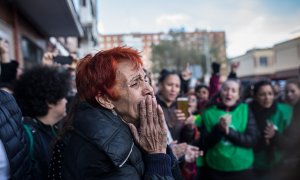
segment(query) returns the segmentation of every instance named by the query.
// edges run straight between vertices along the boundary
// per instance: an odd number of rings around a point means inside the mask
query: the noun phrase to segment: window
[[[24,62],[24,68],[26,69],[30,68],[36,64],[40,63],[42,60],[43,52],[44,51],[29,39],[28,38],[23,36],[21,39],[21,48],[23,56]]]
[[[116,42],[114,42],[113,45],[113,47],[118,47],[120,45]]]
[[[117,42],[118,41],[118,37],[116,36],[114,36],[112,37],[114,42]]]
[[[106,36],[106,41],[107,43],[111,42],[111,37],[110,36]]]
[[[260,67],[267,67],[268,65],[268,57],[264,56],[263,56],[259,58],[259,63]]]

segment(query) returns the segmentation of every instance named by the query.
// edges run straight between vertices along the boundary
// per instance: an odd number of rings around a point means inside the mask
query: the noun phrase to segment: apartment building
[[[276,44],[271,48],[259,49],[253,49],[248,51],[243,55],[233,58],[230,61],[231,63],[239,61],[240,65],[237,71],[238,76],[242,79],[250,79],[269,78],[273,80],[282,80],[299,77],[300,59],[300,37],[294,39],[288,40],[284,42]]]
[[[15,59],[19,62],[21,67],[27,68],[37,63],[40,63],[43,53],[46,50],[49,37],[62,37],[73,36],[78,37],[83,36],[84,32],[79,20],[78,15],[75,10],[74,5],[72,1],[58,0],[34,0],[30,1],[14,0],[6,1],[8,0],[0,0],[0,36],[5,39],[8,40],[10,48],[11,58]]]
[[[142,56],[145,64],[147,68],[151,67],[151,56],[152,50],[151,46],[154,44],[159,44],[161,40],[167,39],[174,38],[181,44],[179,45],[189,48],[193,48],[199,50],[201,53],[206,55],[208,60],[209,65],[212,61],[216,61],[224,64],[222,67],[222,74],[227,74],[225,39],[225,32],[212,32],[195,30],[194,32],[175,31],[171,31],[168,33],[158,32],[160,33],[141,33],[119,34],[104,34],[100,35],[100,49],[108,49],[113,47],[126,45],[137,49],[142,52]]]

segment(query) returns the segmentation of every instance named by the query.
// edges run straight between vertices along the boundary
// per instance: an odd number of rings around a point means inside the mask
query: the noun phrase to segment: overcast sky
[[[186,31],[193,31],[197,28],[201,30],[206,29],[210,31],[225,31],[226,35],[226,39],[227,53],[228,57],[232,57],[244,54],[248,50],[255,47],[259,48],[270,47],[276,44],[296,36],[300,34],[300,0],[99,0],[99,32],[107,34],[139,32],[146,33],[167,32],[171,28],[179,28],[184,27]]]

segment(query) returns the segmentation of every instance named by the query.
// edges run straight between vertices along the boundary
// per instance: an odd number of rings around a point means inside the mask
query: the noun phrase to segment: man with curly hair
[[[18,104],[23,114],[24,118],[25,127],[27,127],[28,136],[32,138],[32,146],[30,154],[33,160],[34,164],[32,171],[33,176],[37,179],[47,179],[48,166],[51,156],[49,144],[56,135],[57,129],[57,124],[66,114],[66,105],[67,101],[66,98],[69,87],[69,78],[68,73],[55,67],[43,66],[38,66],[24,73],[16,83],[15,92],[15,96]]]

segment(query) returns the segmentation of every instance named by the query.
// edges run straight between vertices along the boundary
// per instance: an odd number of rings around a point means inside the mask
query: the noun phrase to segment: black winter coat
[[[33,159],[32,164],[32,168],[31,173],[33,177],[33,179],[38,180],[47,179],[49,163],[50,163],[50,159],[52,154],[52,150],[50,146],[52,141],[56,136],[57,129],[56,126],[51,127],[53,126],[43,124],[43,123],[35,118],[25,117],[24,119],[24,123],[30,127],[31,132],[33,139],[33,143],[32,156],[31,158]]]
[[[31,164],[29,156],[29,143],[26,135],[22,125],[22,117],[21,112],[19,108],[16,103],[15,99],[9,94],[1,90],[0,91],[0,138],[3,143],[8,158],[10,169],[10,179],[22,180],[23,179],[30,179],[30,172]]]
[[[129,128],[118,116],[112,113],[112,111],[98,107],[96,108],[85,102],[81,102],[78,107],[75,113],[73,124],[74,129],[66,146],[64,152],[64,159],[62,167],[62,178],[66,180],[101,179],[128,179],[132,180],[145,179],[173,179],[174,176],[179,178],[180,175],[176,161],[173,155],[162,154],[148,155],[143,154],[135,144]]]

